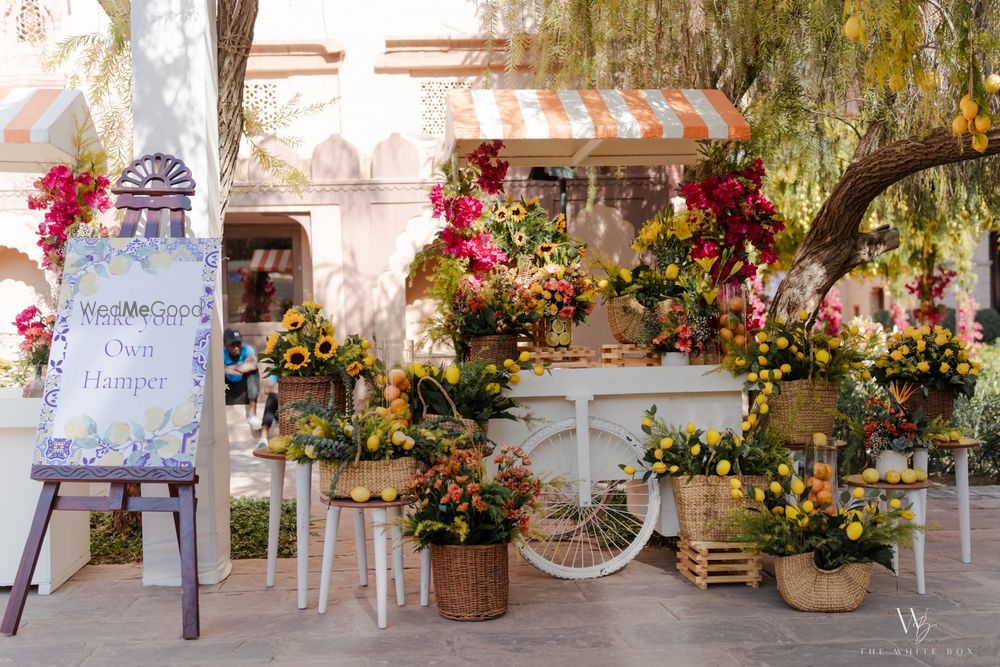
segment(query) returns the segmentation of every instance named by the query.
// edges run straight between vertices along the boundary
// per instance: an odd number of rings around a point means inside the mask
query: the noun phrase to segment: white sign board
[[[36,443],[35,465],[56,465],[155,467],[193,467],[203,398],[204,378],[209,359],[211,320],[215,299],[215,282],[220,253],[218,239],[136,238],[78,238],[69,240]]]

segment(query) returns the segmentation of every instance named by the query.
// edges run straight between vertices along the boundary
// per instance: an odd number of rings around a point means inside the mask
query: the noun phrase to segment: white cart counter
[[[21,556],[34,514],[42,483],[30,479],[37,423],[41,408],[41,398],[21,399],[21,388],[0,389],[0,450],[3,458],[0,467],[0,532],[4,537],[0,551],[0,586],[12,586]],[[89,512],[56,511],[52,515],[32,582],[37,585],[39,594],[50,594],[90,560]],[[62,484],[60,491],[66,495],[89,495],[90,484]]]
[[[684,367],[606,367],[571,369],[555,369],[543,376],[535,376],[526,368],[521,374],[521,382],[512,389],[511,396],[520,400],[526,411],[539,419],[531,424],[506,420],[490,421],[489,437],[497,443],[520,445],[546,426],[561,420],[596,418],[617,424],[638,440],[642,440],[641,422],[644,411],[652,405],[657,405],[657,414],[669,423],[684,424],[692,421],[701,428],[739,428],[743,405],[742,382],[714,366],[688,366]],[[665,536],[677,535],[678,526],[670,484],[661,480],[661,507],[656,531]]]

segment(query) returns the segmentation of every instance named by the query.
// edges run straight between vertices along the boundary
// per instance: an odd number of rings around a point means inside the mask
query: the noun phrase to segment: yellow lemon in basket
[[[531,356],[528,351],[522,351],[518,357],[518,361],[522,363],[526,363],[530,361]]]
[[[391,443],[396,446],[401,446],[405,442],[407,437],[404,431],[398,430],[392,433],[391,439]]]
[[[652,418],[648,417],[644,417],[642,420],[642,426],[647,428],[651,428],[653,424]]]
[[[781,380],[783,376],[784,372],[782,370],[778,369],[774,369],[772,376],[774,380]]]
[[[679,465],[671,465],[669,468],[669,472],[672,474],[676,473],[679,469]]]
[[[862,523],[855,521],[849,523],[846,529],[846,534],[849,540],[856,541],[862,536],[864,529]]]
[[[901,479],[901,473],[895,470],[887,470],[884,476],[885,481],[891,484],[895,484],[899,483]]]
[[[814,511],[815,507],[812,501],[807,500],[802,503],[801,507],[803,512],[810,513]]]
[[[668,450],[674,445],[672,438],[668,437],[665,437],[660,440],[659,445],[660,449]]]
[[[864,482],[871,484],[877,483],[879,480],[879,475],[878,471],[874,468],[867,468],[863,470],[861,475]]]
[[[864,488],[860,487],[854,487],[851,492],[852,496],[856,499],[860,499],[865,496],[865,492]]]
[[[742,484],[740,479],[737,477],[731,477],[728,482],[731,489],[736,489],[741,488]]]
[[[927,480],[928,476],[926,469],[915,469],[916,477],[916,481],[921,482]]]
[[[781,484],[775,481],[774,481],[769,484],[769,489],[773,495],[777,496],[782,494],[783,490]]]
[[[445,372],[445,379],[449,384],[454,385],[458,384],[460,380],[461,376],[461,372],[458,366],[452,365],[447,368]]]
[[[796,495],[801,495],[805,489],[805,485],[800,479],[796,478],[791,482],[791,488],[792,492]]]
[[[789,364],[785,363],[780,366],[780,370],[783,374],[787,374],[791,372],[791,367]]]
[[[371,491],[367,487],[361,486],[351,488],[350,495],[355,502],[363,503],[368,501],[371,497]]]
[[[745,421],[741,422],[741,430],[744,431],[748,431],[751,429],[751,425],[749,421]]]
[[[690,452],[692,456],[699,456],[701,452],[701,447],[698,443],[690,448]]]
[[[731,469],[731,463],[727,460],[723,459],[718,462],[716,466],[716,473],[720,476],[727,476]]]
[[[654,458],[658,460],[662,460],[664,454],[663,450],[659,449],[655,449],[654,452]]]
[[[788,339],[784,337],[780,337],[774,342],[779,350],[783,350],[787,348],[789,344]],[[787,370],[783,372],[788,372]],[[784,367],[781,368],[784,370]]]
[[[756,372],[752,372],[748,374],[747,379],[750,382],[755,382],[758,380],[758,376]]]
[[[535,365],[532,370],[533,372],[536,376],[540,376],[544,375],[545,371],[545,370],[544,366],[540,365]]]
[[[788,465],[784,463],[778,465],[777,471],[779,475],[783,477],[789,475],[790,469]]]
[[[730,492],[732,498],[735,499],[739,499],[743,497],[743,493],[742,490],[738,489],[731,489]]]
[[[379,435],[373,434],[368,437],[366,442],[366,446],[368,450],[373,452],[378,450],[380,446],[380,440]]]
[[[911,468],[907,468],[900,472],[901,483],[910,484],[917,482],[917,475],[916,471]]]
[[[769,408],[768,404],[764,403],[761,403],[758,408],[758,412],[762,415],[767,415],[769,412]]]
[[[709,429],[706,433],[706,441],[709,446],[713,446],[717,445],[721,437],[718,431],[714,429]]]
[[[395,501],[398,497],[398,492],[396,488],[390,487],[385,487],[381,493],[381,499],[386,502],[391,502]]]
[[[901,502],[898,498],[894,498],[889,501],[889,507],[892,509],[899,509],[901,506]]]
[[[622,469],[625,474],[630,475],[634,475],[636,471],[634,467],[629,465],[625,465]]]
[[[689,434],[693,434],[696,432],[697,428],[695,424],[691,422],[688,422],[686,426],[686,432]]]
[[[411,437],[407,436],[402,446],[403,450],[407,451],[412,450],[415,445],[415,440]]]
[[[763,490],[759,488],[754,488],[754,498],[756,502],[762,503],[765,499],[765,495]]]
[[[907,509],[901,512],[901,515],[903,519],[908,520],[908,521],[913,519],[915,515],[914,514],[911,510]]]
[[[663,474],[667,472],[667,466],[660,461],[656,461],[658,462],[653,463],[651,467],[652,471],[657,474]]]

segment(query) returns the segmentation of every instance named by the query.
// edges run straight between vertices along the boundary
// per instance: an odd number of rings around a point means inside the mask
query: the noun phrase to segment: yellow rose
[[[930,364],[926,361],[921,361],[916,364],[917,369],[922,372],[927,373],[930,369]]]
[[[970,365],[966,362],[962,362],[957,365],[956,369],[959,374],[964,375],[969,373],[970,369]]]
[[[951,367],[950,366],[947,362],[942,362],[939,367],[939,371],[941,374],[945,374],[949,372]]]

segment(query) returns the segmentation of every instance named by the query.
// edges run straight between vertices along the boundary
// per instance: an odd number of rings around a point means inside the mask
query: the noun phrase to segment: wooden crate
[[[707,590],[708,585],[722,583],[743,583],[754,588],[759,587],[762,577],[762,568],[760,554],[753,545],[729,542],[699,541],[689,541],[682,538],[678,541],[677,568],[681,575],[703,590]]]
[[[601,365],[615,367],[651,367],[660,366],[660,355],[649,346],[630,344],[611,344],[601,346]]]
[[[594,365],[595,351],[591,348],[583,346],[572,346],[568,348],[535,347],[530,348],[532,363],[539,364],[554,368],[582,368]]]

